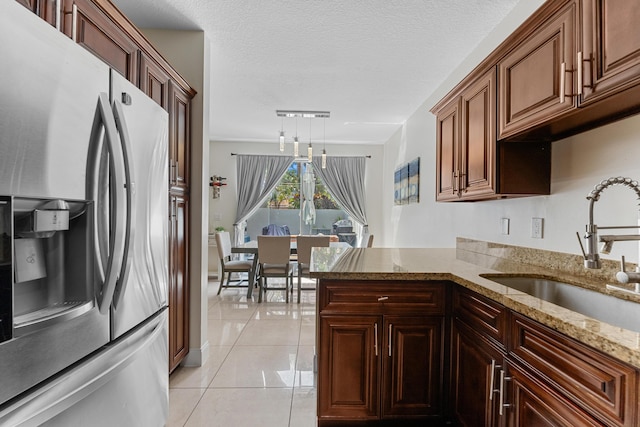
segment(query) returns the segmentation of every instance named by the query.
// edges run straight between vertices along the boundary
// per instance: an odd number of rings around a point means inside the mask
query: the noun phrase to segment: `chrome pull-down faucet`
[[[598,238],[598,229],[621,229],[640,228],[640,225],[598,227],[594,222],[594,216],[593,214],[595,202],[599,200],[601,192],[613,185],[623,185],[632,189],[640,201],[640,186],[638,182],[630,178],[620,177],[613,177],[598,183],[586,198],[590,201],[589,208],[589,224],[586,225],[586,232],[584,236],[586,247],[586,252],[578,233],[576,233],[584,256],[584,267],[592,269],[601,269],[600,253],[598,249],[598,243],[604,243],[601,252],[605,254],[609,253],[615,241],[640,241],[640,234],[610,235],[603,235]],[[640,262],[638,262],[636,269],[636,273],[629,273],[625,271],[624,262],[624,256],[622,259],[622,269],[617,275],[617,279],[622,283],[640,283]],[[640,290],[640,286],[636,286],[636,290]],[[640,246],[638,257],[640,258]]]

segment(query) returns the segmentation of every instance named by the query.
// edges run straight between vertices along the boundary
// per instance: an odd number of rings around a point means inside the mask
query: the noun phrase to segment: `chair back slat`
[[[288,236],[257,236],[258,242],[258,259],[261,264],[288,264],[289,262],[291,246],[291,238]]]
[[[310,262],[311,251],[313,247],[330,247],[330,236],[298,236],[297,241],[297,252],[298,262],[302,264],[308,265]]]
[[[225,260],[231,256],[231,243],[230,236],[229,232],[224,231],[222,232],[216,232],[216,241],[218,253],[221,260]]]

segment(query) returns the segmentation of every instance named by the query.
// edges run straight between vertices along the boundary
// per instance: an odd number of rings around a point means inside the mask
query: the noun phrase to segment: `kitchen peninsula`
[[[640,333],[607,324],[495,282],[486,277],[490,275],[547,277],[605,293],[605,283],[617,266],[613,262],[596,273],[584,271],[578,256],[458,238],[456,249],[398,249],[392,248],[314,249],[310,276],[318,278],[318,426],[361,424],[365,422],[383,425],[394,420],[443,423],[452,420],[485,419],[488,425],[500,425],[504,416],[508,425],[549,425],[543,418],[577,426],[598,425],[637,426],[639,413]],[[622,298],[640,302],[636,295],[618,294]]]

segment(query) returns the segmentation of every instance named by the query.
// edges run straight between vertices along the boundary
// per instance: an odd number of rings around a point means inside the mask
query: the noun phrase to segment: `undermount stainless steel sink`
[[[604,322],[616,326],[640,333],[640,304],[582,288],[576,286],[551,279],[520,276],[482,275],[486,278],[508,287],[528,294],[540,299]]]

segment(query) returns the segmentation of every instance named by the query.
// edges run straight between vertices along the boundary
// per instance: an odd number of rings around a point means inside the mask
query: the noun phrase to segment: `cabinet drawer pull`
[[[455,194],[456,190],[456,172],[454,171],[452,171],[452,194]]]
[[[388,335],[389,333],[388,340],[388,356],[391,357],[392,355],[392,328],[393,326],[390,322],[389,326]]]
[[[511,404],[505,403],[504,404],[505,385],[506,381],[508,381],[512,379],[511,377],[507,377],[505,371],[501,369],[500,374],[499,399],[499,415],[502,416],[504,412],[503,409],[511,406]]]
[[[382,296],[380,297],[379,298],[378,296],[377,301],[379,301],[379,302],[388,300],[390,298],[387,296]]]
[[[77,27],[78,9],[76,4],[74,3],[72,7],[72,40],[77,43]]]
[[[578,90],[577,94],[582,96],[583,92],[583,54],[581,51],[577,53],[577,82]]]
[[[566,63],[562,61],[560,71],[560,79],[559,83],[560,85],[559,92],[560,100],[560,104],[563,104],[565,101],[565,83],[566,67]]]
[[[55,14],[55,26],[56,30],[60,31],[61,29],[61,0],[56,0],[55,3],[55,9],[56,7]]]
[[[499,388],[495,388],[495,370],[501,368],[501,365],[496,364],[496,360],[492,359],[491,364],[491,369],[489,387],[489,399],[493,401],[493,394],[499,392]]]
[[[375,356],[378,356],[378,326],[376,322],[374,325],[374,346]]]

